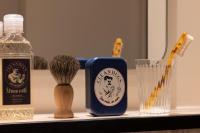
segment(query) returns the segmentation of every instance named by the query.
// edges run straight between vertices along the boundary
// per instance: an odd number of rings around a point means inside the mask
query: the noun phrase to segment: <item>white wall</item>
[[[148,3],[148,58],[151,59],[158,60],[162,59],[163,56],[165,51],[166,45],[166,22],[167,18],[166,11],[166,0],[149,0]]]
[[[198,0],[178,0],[177,7],[177,34],[179,34],[183,31],[186,31],[194,36],[195,39],[185,54],[185,56],[181,59],[179,61],[178,65],[179,69],[177,71],[177,85],[178,89],[183,91],[184,93],[183,95],[179,95],[179,99],[178,100],[180,105],[184,104],[187,105],[200,105],[200,98],[199,100],[200,94],[200,62],[199,58],[200,54],[200,47],[199,43],[200,41],[200,30],[199,26],[200,22],[200,9],[199,4],[200,6],[200,1]],[[180,101],[186,101],[183,103]]]
[[[169,13],[170,11],[169,18],[170,18],[169,25],[169,38],[170,50],[182,32],[185,31],[189,33],[194,36],[195,39],[187,50],[183,58],[178,58],[177,63],[178,61],[177,68],[177,78],[176,82],[177,90],[177,105],[180,106],[200,106],[200,84],[199,86],[200,80],[200,59],[199,61],[200,51],[199,53],[200,47],[199,43],[200,41],[200,30],[199,26],[200,22],[200,9],[199,4],[200,6],[200,0],[169,0],[170,3],[169,8]]]

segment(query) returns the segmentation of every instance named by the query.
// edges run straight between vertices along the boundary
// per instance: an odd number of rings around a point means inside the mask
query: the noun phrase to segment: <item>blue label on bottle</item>
[[[3,105],[15,105],[26,104],[30,104],[30,59],[3,59],[2,62],[3,89]]]

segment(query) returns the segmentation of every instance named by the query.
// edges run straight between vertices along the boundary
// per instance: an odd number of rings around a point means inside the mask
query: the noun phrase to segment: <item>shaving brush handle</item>
[[[71,109],[72,105],[73,97],[74,93],[73,95],[73,87],[70,85],[64,84],[62,85],[57,85],[54,89],[54,94],[55,102],[57,109],[56,107],[56,112],[54,113],[54,117],[57,118],[69,118],[73,117],[73,113]]]

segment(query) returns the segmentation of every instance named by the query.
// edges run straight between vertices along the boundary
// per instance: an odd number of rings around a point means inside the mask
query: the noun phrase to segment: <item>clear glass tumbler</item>
[[[174,71],[174,63],[171,68],[166,68],[166,65],[164,60],[157,60],[159,61],[154,60],[142,59],[137,59],[136,62],[136,69],[139,82],[139,91],[140,107],[140,111],[141,113],[152,114],[164,114],[169,113],[171,108],[172,90],[172,83]]]

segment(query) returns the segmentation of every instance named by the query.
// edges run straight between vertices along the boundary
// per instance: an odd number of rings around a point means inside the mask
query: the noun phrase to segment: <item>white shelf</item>
[[[143,131],[162,130],[181,129],[200,128],[200,109],[182,109],[184,108],[172,111],[170,115],[143,115],[136,111],[129,111],[124,114],[125,115],[119,116],[95,117],[94,117],[89,114],[84,112],[80,113],[74,113],[75,118],[63,119],[54,119],[53,114],[36,114],[32,120],[4,121],[0,121],[0,133],[5,131],[24,132],[43,132],[41,133],[48,132],[63,132],[67,131],[71,132],[75,132],[79,131],[84,132],[92,132],[96,131],[107,132],[105,131],[114,132],[126,132]]]

